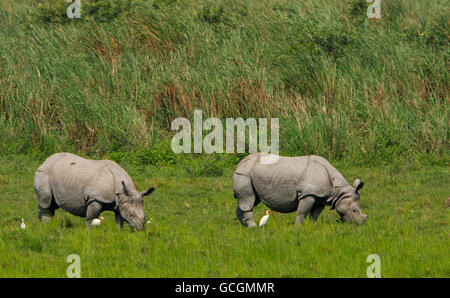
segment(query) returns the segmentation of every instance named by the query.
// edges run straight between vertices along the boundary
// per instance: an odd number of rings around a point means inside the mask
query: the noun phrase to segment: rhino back
[[[86,212],[85,195],[85,189],[93,177],[101,166],[101,161],[91,160],[85,159],[69,153],[59,155],[53,162],[51,166],[48,170],[50,184],[57,204],[64,210],[79,216],[85,216]]]
[[[282,157],[280,156],[275,164],[263,164],[259,162],[256,162],[252,170],[251,178],[258,197],[262,201],[268,206],[274,210],[281,212],[291,212],[296,210],[298,205],[296,191],[297,186],[302,177],[303,171],[307,164],[307,157]]]
[[[312,157],[314,162],[321,165],[323,167],[327,170],[328,176],[331,183],[333,187],[340,187],[349,186],[348,182],[346,180],[343,176],[329,161],[322,157],[318,156],[310,156]]]
[[[266,205],[275,210],[281,212],[292,212],[296,210],[298,206],[298,200],[307,195],[312,195],[317,198],[321,198],[325,199],[333,193],[333,185],[331,180],[329,171],[331,171],[335,178],[340,181],[342,176],[323,158],[318,156],[310,155],[311,156],[291,157],[280,157],[276,163],[272,164],[266,164],[256,163],[252,169],[252,181],[258,196]]]
[[[256,153],[255,154],[251,154],[249,155],[239,162],[238,166],[236,167],[235,174],[247,176],[251,176],[251,172],[253,167],[259,160],[259,155],[261,154]]]
[[[116,192],[121,192],[123,188],[121,182],[123,181],[125,184],[129,192],[136,193],[138,192],[135,187],[134,183],[132,179],[126,171],[119,165],[113,161],[109,160],[102,160],[102,166],[103,166],[109,169],[113,175],[114,179],[113,184],[114,184],[114,188]]]

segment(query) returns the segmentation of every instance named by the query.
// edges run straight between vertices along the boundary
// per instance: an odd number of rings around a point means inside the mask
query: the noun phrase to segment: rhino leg
[[[295,225],[299,225],[303,223],[303,220],[313,208],[315,202],[315,198],[311,196],[309,196],[302,198],[299,202],[297,211],[297,215]]]
[[[251,227],[257,227],[257,226],[254,220],[254,215],[253,211],[242,211],[238,206],[236,210],[236,215],[239,220],[244,226]]]
[[[93,219],[98,218],[103,210],[103,204],[97,201],[93,201],[91,202],[90,202],[87,208],[86,217],[86,226],[89,230],[91,227],[91,223]]]
[[[314,205],[314,206],[310,212],[311,218],[316,222],[319,216],[323,210],[325,206],[324,204],[320,205]]]
[[[257,226],[254,220],[254,216],[253,209],[259,202],[255,195],[251,180],[249,177],[241,175],[234,174],[233,181],[234,196],[238,201],[238,206],[236,210],[236,214],[238,219],[244,226],[251,227],[255,227]]]
[[[39,204],[38,209],[39,209],[38,213],[38,217],[39,219],[42,223],[46,223],[49,222],[54,215],[55,213],[56,208],[42,208]]]
[[[47,173],[41,171],[37,171],[35,175],[34,182],[34,188],[36,193],[38,197],[38,217],[41,222],[45,223],[51,220],[52,217],[54,216],[55,210],[59,208],[55,201]]]
[[[124,222],[124,220],[118,211],[115,211],[115,221],[116,225],[120,225],[120,228],[123,228]]]

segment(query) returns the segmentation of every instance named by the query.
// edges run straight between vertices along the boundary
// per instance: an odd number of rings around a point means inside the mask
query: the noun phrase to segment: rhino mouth
[[[353,218],[348,216],[342,215],[340,215],[340,218],[336,220],[337,222],[342,223],[357,224],[361,225],[365,223],[367,219],[368,216],[367,215],[360,219],[361,218]]]
[[[340,218],[336,220],[339,223],[347,223],[351,224],[355,222],[350,216],[343,214],[339,214],[340,216]]]
[[[130,228],[133,232],[141,230],[144,230],[145,227],[144,224],[134,220],[129,220],[124,218],[125,222],[130,226]]]

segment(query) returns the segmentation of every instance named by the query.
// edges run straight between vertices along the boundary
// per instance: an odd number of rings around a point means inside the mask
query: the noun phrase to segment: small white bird
[[[269,217],[270,210],[266,210],[266,214],[262,217],[259,223],[259,227],[260,227],[264,226],[267,222]]]
[[[24,230],[26,229],[26,226],[24,222],[24,220],[22,217],[21,222],[22,220],[20,227],[23,231]]]
[[[102,223],[100,222],[105,218],[101,217],[100,218],[96,218],[92,220],[91,225],[92,226],[98,226]]]

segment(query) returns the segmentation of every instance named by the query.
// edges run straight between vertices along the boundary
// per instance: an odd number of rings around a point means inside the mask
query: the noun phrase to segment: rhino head
[[[144,197],[151,194],[155,189],[153,187],[141,193],[135,190],[134,187],[127,187],[122,180],[123,192],[116,194],[117,200],[116,204],[119,212],[123,220],[127,222],[133,231],[138,230],[144,229],[145,225],[145,216],[143,202]]]
[[[368,215],[362,213],[359,207],[359,203],[360,197],[359,190],[365,185],[360,179],[356,178],[353,185],[353,188],[349,187],[349,190],[345,192],[342,196],[336,203],[335,208],[341,218],[341,221],[351,223],[355,222],[360,224],[364,223],[367,219]]]

